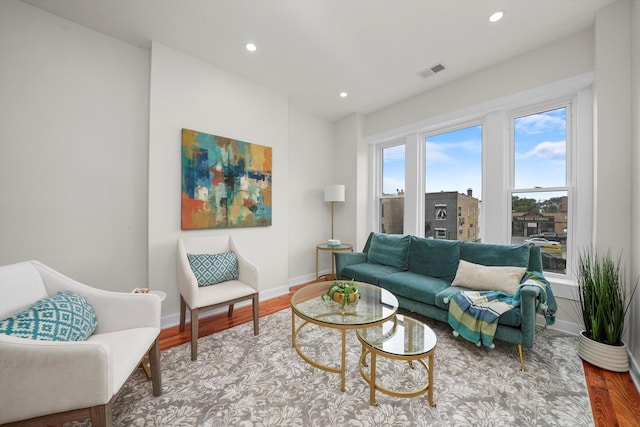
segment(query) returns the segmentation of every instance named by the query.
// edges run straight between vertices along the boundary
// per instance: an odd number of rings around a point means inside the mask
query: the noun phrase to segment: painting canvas
[[[272,148],[188,129],[182,129],[182,181],[181,226],[183,230],[264,226],[270,226],[272,222]]]

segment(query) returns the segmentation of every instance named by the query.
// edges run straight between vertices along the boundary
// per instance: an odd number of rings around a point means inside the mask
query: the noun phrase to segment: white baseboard
[[[633,382],[639,393],[640,391],[640,370],[637,361],[632,357],[634,356],[630,355],[629,358],[630,371],[629,372]]]
[[[556,319],[555,324],[546,326],[547,328],[556,330],[574,335],[578,335],[584,328],[580,325],[575,323]],[[546,322],[544,316],[537,314],[536,324],[541,326],[545,326]]]

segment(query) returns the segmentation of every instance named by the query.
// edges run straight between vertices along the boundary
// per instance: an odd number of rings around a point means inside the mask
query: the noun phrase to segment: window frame
[[[575,244],[571,225],[574,221],[573,200],[575,192],[575,177],[572,172],[575,168],[573,155],[574,151],[574,134],[576,133],[574,117],[576,97],[565,97],[546,102],[534,104],[508,111],[508,118],[510,161],[509,187],[507,195],[508,212],[512,212],[512,202],[514,194],[531,194],[557,192],[567,192],[567,216],[568,220],[566,245],[567,253],[566,262],[567,268],[564,274],[544,270],[545,277],[549,278],[562,279],[573,276],[569,266],[573,265]],[[565,107],[565,130],[566,134],[565,149],[565,186],[547,187],[519,188],[515,187],[516,164],[515,159],[515,119],[555,110]],[[513,236],[512,217],[508,225],[508,242],[512,241]]]
[[[407,163],[406,154],[407,148],[405,139],[394,139],[392,140],[381,143],[375,145],[375,153],[374,158],[375,166],[374,170],[375,182],[374,205],[373,228],[376,232],[383,233],[382,228],[382,223],[381,219],[382,215],[382,202],[383,200],[397,197],[397,195],[385,195],[383,191],[384,167],[384,158],[383,153],[385,149],[403,145],[405,148],[405,186],[406,184],[406,161]],[[404,230],[407,224],[403,224],[403,228]]]
[[[481,123],[483,128],[482,163],[482,202],[477,213],[479,217],[480,236],[484,242],[509,244],[511,240],[511,197],[513,190],[513,149],[510,120],[515,115],[521,116],[523,112],[536,110],[543,105],[547,106],[560,105],[569,101],[572,105],[571,113],[567,113],[567,186],[571,189],[568,199],[570,215],[567,233],[572,241],[570,250],[573,255],[592,245],[593,203],[593,73],[585,73],[568,79],[488,101],[481,104],[450,112],[365,138],[370,147],[372,167],[370,185],[374,196],[379,196],[381,163],[378,159],[380,147],[405,143],[405,234],[415,229],[415,235],[424,235],[424,198],[413,194],[424,194],[425,168],[419,164],[424,160],[424,134],[439,133],[461,128],[470,123]],[[566,275],[545,274],[551,283],[556,297],[571,299],[576,299],[576,282],[573,269],[568,259]],[[379,229],[379,197],[372,197],[369,212],[373,212],[370,222],[372,230]],[[418,212],[407,212],[407,202],[412,202],[417,207]]]

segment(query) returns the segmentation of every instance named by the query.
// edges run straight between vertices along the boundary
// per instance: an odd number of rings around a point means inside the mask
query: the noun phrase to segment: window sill
[[[577,284],[575,279],[570,278],[558,275],[550,274],[546,273],[545,276],[550,283],[555,298],[561,298],[571,300],[576,300],[577,296]]]

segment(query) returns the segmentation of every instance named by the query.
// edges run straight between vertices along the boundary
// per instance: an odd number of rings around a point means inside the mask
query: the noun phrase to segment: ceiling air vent
[[[423,79],[445,70],[446,66],[442,63],[438,63],[438,64],[433,65],[417,73],[419,77],[423,78]]]

